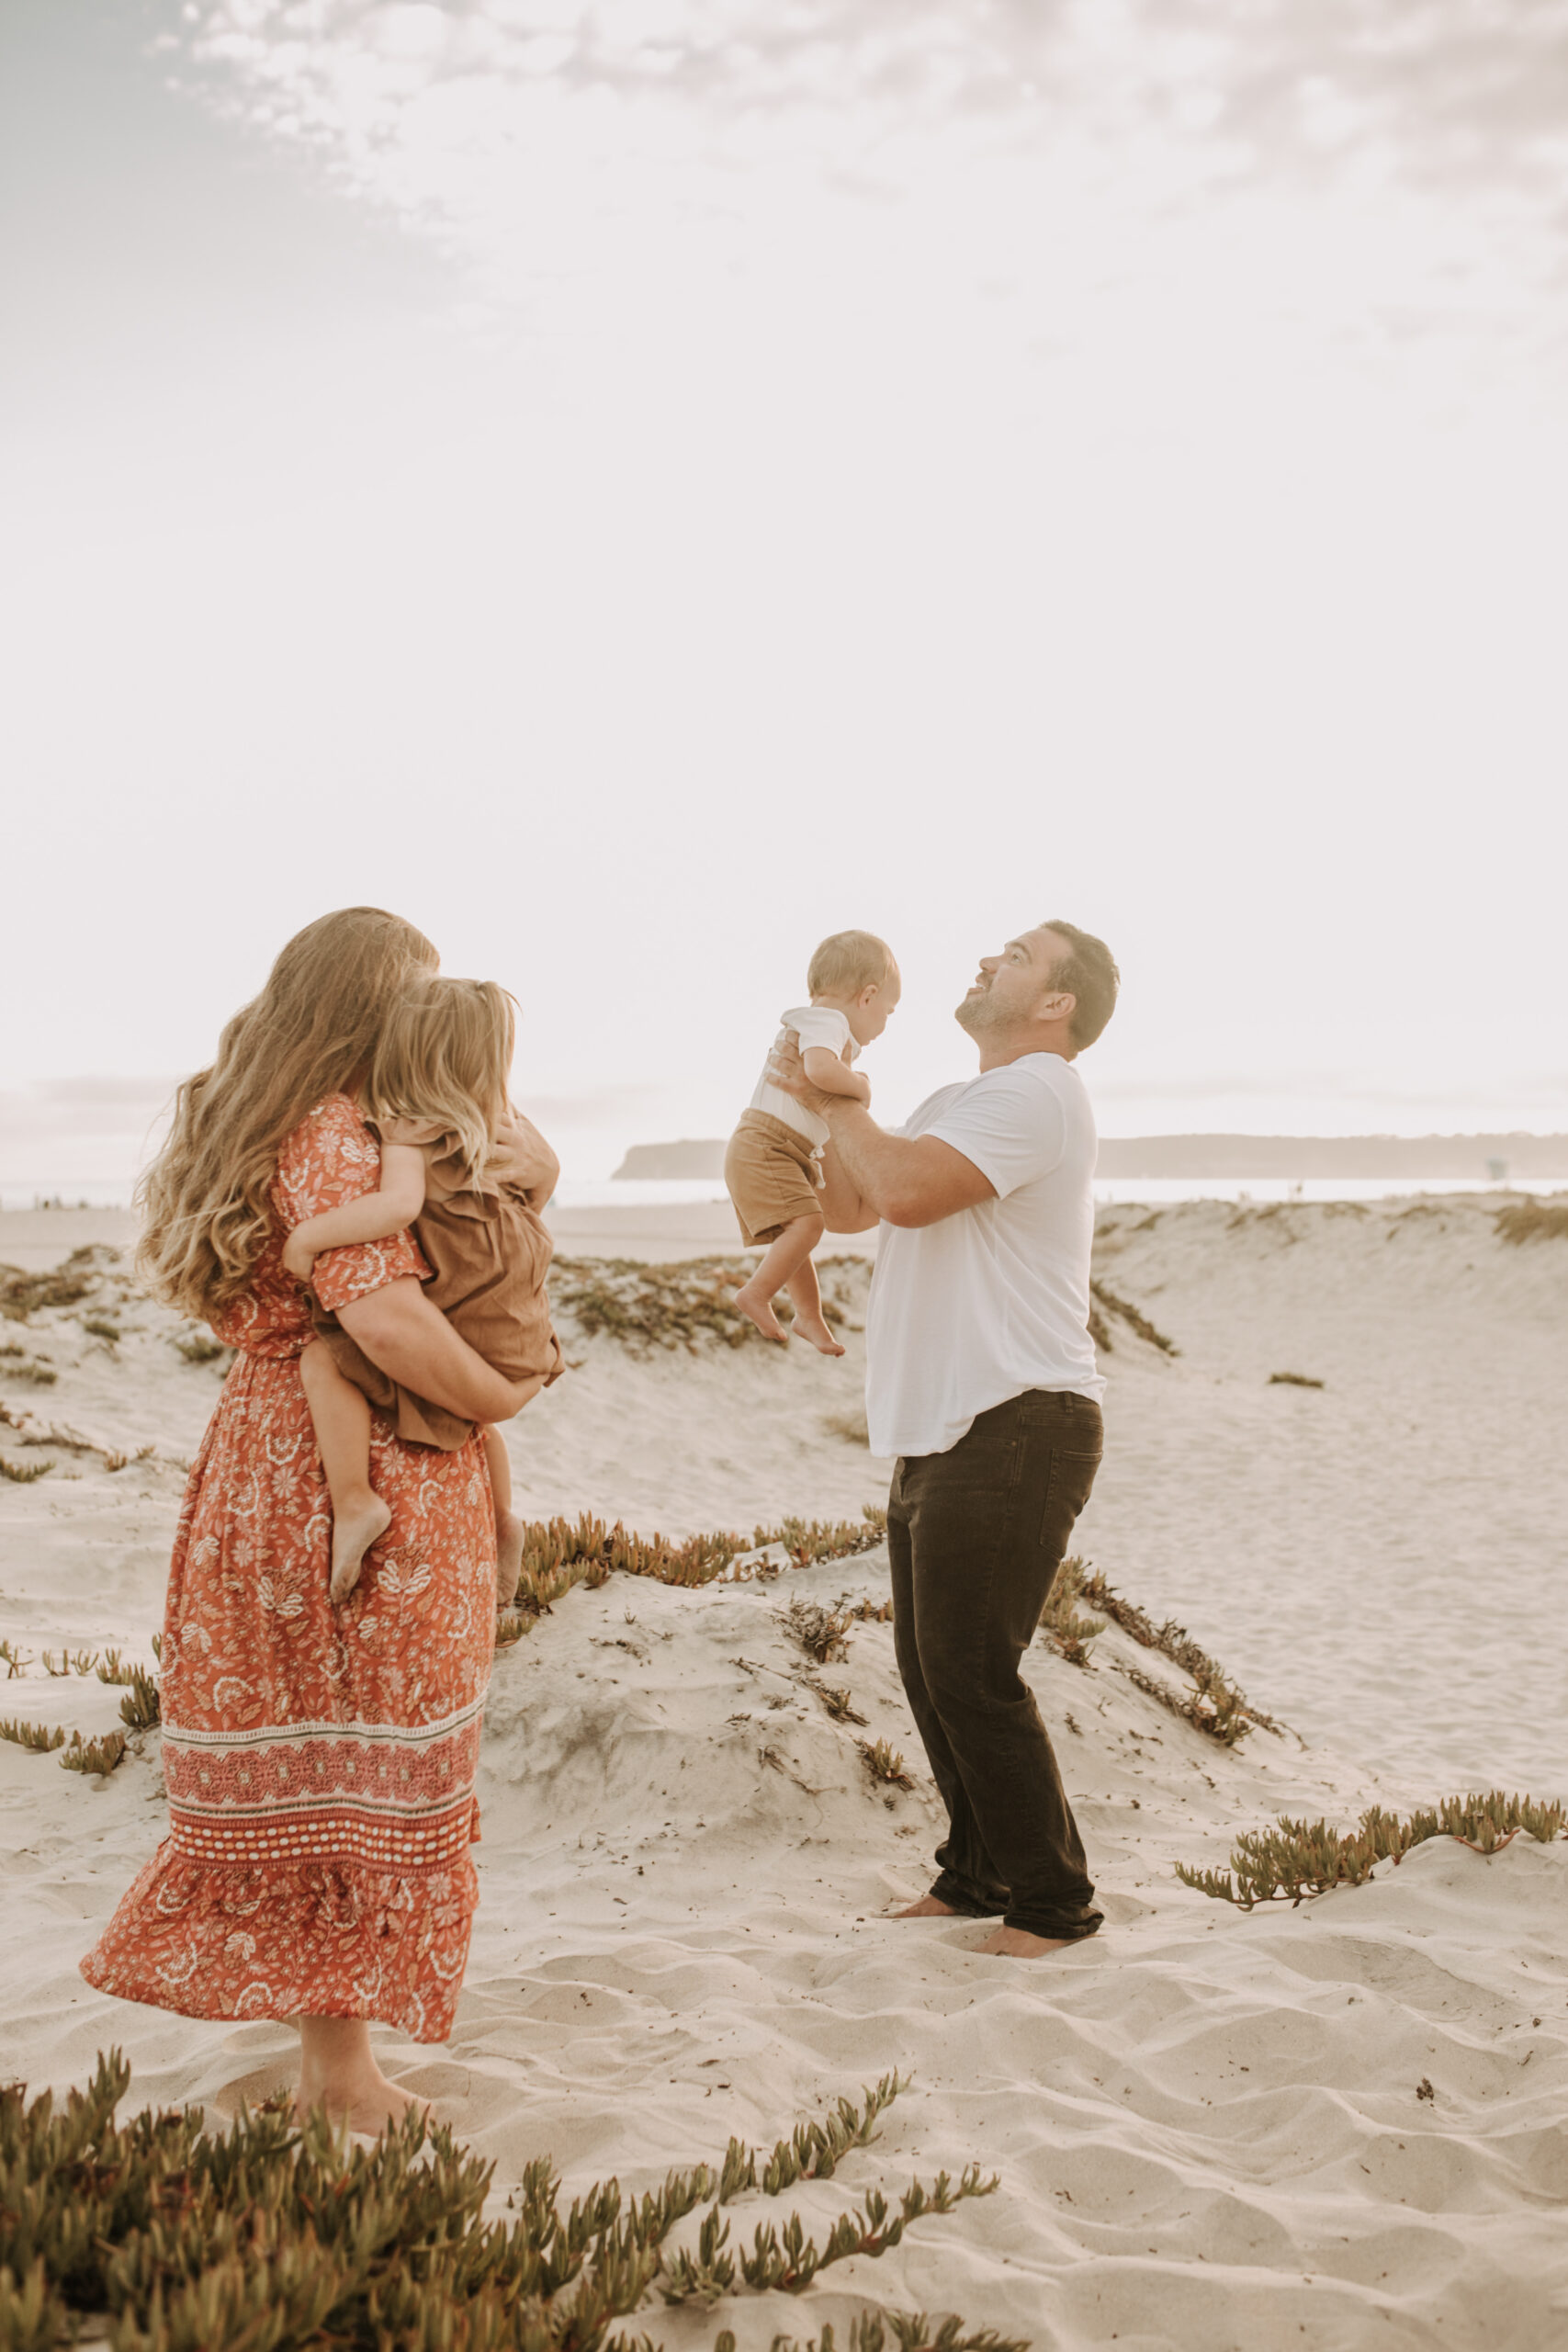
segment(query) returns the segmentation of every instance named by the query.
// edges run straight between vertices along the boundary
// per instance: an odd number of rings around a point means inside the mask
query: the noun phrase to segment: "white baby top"
[[[867,1423],[872,1452],[883,1457],[945,1453],[959,1442],[978,1414],[1029,1389],[1074,1392],[1098,1403],[1105,1393],[1088,1329],[1097,1135],[1087,1092],[1072,1064],[1043,1051],[932,1094],[901,1130],[907,1137],[935,1136],[971,1160],[994,1183],[997,1196],[921,1228],[881,1225],[867,1317]]]
[[[796,1031],[802,1055],[809,1048],[824,1047],[841,1057],[847,1045],[852,1062],[859,1053],[845,1013],[833,1007],[808,1004],[784,1012],[773,1046],[782,1045],[785,1030]],[[770,1114],[808,1138],[818,1153],[830,1137],[828,1125],[770,1080],[765,1064],[749,1107]]]

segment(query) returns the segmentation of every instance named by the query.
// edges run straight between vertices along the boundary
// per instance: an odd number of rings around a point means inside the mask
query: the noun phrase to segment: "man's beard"
[[[973,1036],[998,1024],[995,1017],[999,1012],[989,989],[967,994],[955,1010],[955,1020]]]

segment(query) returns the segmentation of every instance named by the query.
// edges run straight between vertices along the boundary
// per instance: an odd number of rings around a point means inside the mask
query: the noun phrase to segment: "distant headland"
[[[1097,1172],[1101,1179],[1394,1179],[1490,1182],[1568,1180],[1568,1135],[1502,1134],[1404,1137],[1389,1136],[1306,1136],[1210,1134],[1101,1138]],[[726,1145],[722,1139],[684,1139],[673,1142],[632,1146],[614,1173],[616,1180],[707,1180],[721,1176]]]

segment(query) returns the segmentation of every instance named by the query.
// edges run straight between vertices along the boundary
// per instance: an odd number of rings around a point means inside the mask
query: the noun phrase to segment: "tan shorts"
[[[742,1115],[727,1148],[723,1176],[746,1244],[772,1242],[795,1217],[822,1214],[820,1189],[823,1181],[808,1137],[765,1112],[749,1109]]]

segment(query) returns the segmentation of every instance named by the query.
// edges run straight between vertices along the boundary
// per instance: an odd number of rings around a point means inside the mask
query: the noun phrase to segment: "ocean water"
[[[1483,1185],[1462,1179],[1433,1179],[1416,1183],[1407,1179],[1119,1179],[1096,1182],[1095,1197],[1102,1206],[1147,1202],[1151,1206],[1205,1197],[1231,1202],[1366,1200],[1427,1195],[1525,1193],[1542,1194],[1568,1192],[1568,1178]],[[724,1203],[727,1196],[720,1180],[624,1180],[579,1178],[564,1175],[554,1199],[560,1207],[629,1210],[647,1207]],[[18,1211],[45,1206],[85,1207],[130,1207],[130,1184],[50,1178],[0,1183],[0,1211]]]

